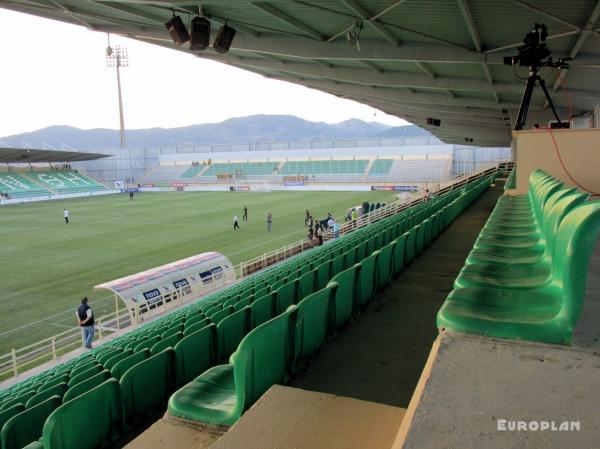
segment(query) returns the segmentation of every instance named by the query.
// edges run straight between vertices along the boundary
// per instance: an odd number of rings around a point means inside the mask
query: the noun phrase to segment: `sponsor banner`
[[[285,183],[284,181],[284,186],[304,186],[304,181],[286,181]]]
[[[155,184],[151,183],[147,184],[140,184],[140,187],[147,187],[145,188],[151,187],[155,187]]]
[[[125,185],[124,181],[120,180],[115,180],[114,183],[114,188],[118,190],[121,189],[122,189],[126,186]]]
[[[187,186],[187,183],[181,182],[171,182],[170,185],[172,187],[179,188],[183,188]]]
[[[416,186],[371,186],[371,190],[374,191],[396,191],[403,192],[418,191],[418,187]]]
[[[230,191],[250,191],[251,189],[252,188],[248,185],[243,185],[241,186],[230,186]]]

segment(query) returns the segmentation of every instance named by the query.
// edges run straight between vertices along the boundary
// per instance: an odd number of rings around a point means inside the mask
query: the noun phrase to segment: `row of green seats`
[[[516,168],[513,168],[510,172],[507,178],[504,189],[507,190],[516,188]]]
[[[455,283],[454,288],[438,313],[438,328],[495,337],[565,344],[571,343],[574,327],[580,315],[585,293],[585,283],[590,257],[600,230],[600,201],[589,201],[589,194],[564,186],[562,182],[541,170],[536,170],[530,175],[528,194],[501,197],[483,229]]]
[[[164,399],[173,387],[184,385],[220,361],[225,361],[249,332],[286,310],[289,305],[298,303],[316,291],[323,289],[333,276],[350,276],[354,265],[381,247],[381,260],[390,260],[392,247],[387,249],[394,237],[414,228],[405,238],[409,241],[408,250],[395,252],[408,261],[424,246],[441,221],[420,227],[414,227],[431,214],[433,210],[461,197],[464,190],[452,192],[427,203],[422,203],[397,215],[357,230],[343,237],[248,278],[233,286],[132,331],[84,355],[31,378],[0,393],[0,427],[6,436],[6,447],[23,447],[25,443],[40,444],[41,427],[48,413],[60,405],[61,410],[75,410],[80,406],[72,405],[88,399],[78,399],[101,385],[117,383],[121,405],[124,410],[137,409],[150,412],[154,407],[136,407],[136,391],[130,388],[131,382],[143,385],[150,371],[138,367],[162,353],[172,348],[174,356],[166,356],[174,361],[167,370],[170,380],[158,396]],[[339,326],[347,321],[357,308],[354,299],[349,307],[347,302],[336,301],[335,323]],[[104,438],[111,438],[136,424],[137,413],[125,412],[118,427],[112,426],[108,437],[100,431]],[[372,285],[385,285],[387,275],[377,274],[381,282]],[[391,265],[387,261],[377,273],[386,273]],[[154,397],[154,404],[159,410],[161,402]],[[51,447],[70,447],[59,444],[55,441]],[[447,219],[451,219],[451,210],[447,209]],[[102,387],[112,392],[115,386]],[[370,291],[365,282],[362,290]],[[132,370],[143,374],[128,374]]]
[[[304,275],[294,283],[285,284],[278,289],[280,297],[288,299],[281,305],[278,315],[260,325],[245,335],[240,324],[236,334],[239,345],[226,364],[216,366],[208,370],[176,392],[169,400],[169,411],[172,416],[219,425],[232,425],[273,384],[284,383],[292,376],[338,331],[356,314],[367,306],[377,292],[387,286],[394,275],[398,275],[405,265],[416,257],[470,204],[490,185],[490,179],[485,179],[458,195],[454,192],[429,204],[424,203],[417,214],[392,217],[368,230],[362,230],[354,241],[356,245],[338,256],[327,265],[333,278],[327,285],[315,292],[298,293]],[[337,273],[334,267],[338,258],[344,258]]]

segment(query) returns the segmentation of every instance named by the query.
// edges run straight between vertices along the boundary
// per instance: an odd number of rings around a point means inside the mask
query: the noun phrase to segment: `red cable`
[[[575,179],[570,173],[565,165],[561,155],[555,138],[551,128],[546,128],[550,135],[553,141],[555,149],[561,165],[563,169],[571,181],[583,190],[596,196],[600,196],[600,193],[595,192],[585,187],[575,180]]]

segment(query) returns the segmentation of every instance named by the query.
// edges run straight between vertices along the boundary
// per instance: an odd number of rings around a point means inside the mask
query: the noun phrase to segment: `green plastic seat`
[[[404,233],[391,243],[394,245],[393,256],[393,275],[398,276],[404,268],[405,256],[405,243],[409,233]]]
[[[217,326],[213,324],[209,324],[202,329],[183,337],[174,347],[176,360],[176,378],[178,386],[184,385],[212,366],[216,364],[218,355],[217,342]]]
[[[359,263],[361,266],[359,277],[359,283],[358,306],[361,308],[365,307],[372,299],[377,288],[377,265],[380,252],[376,251]]]
[[[133,352],[136,353],[143,350],[148,349],[149,349],[154,346],[154,345],[160,341],[160,335],[156,335],[154,336],[142,341],[133,348]]]
[[[291,305],[297,303],[298,297],[298,280],[296,279],[281,286],[276,292],[276,307],[277,313],[281,313],[287,309]]]
[[[381,289],[388,286],[390,284],[393,271],[393,255],[395,244],[388,244],[380,249],[379,252],[380,253],[377,264],[377,287]]]
[[[316,289],[319,290],[325,287],[333,275],[331,274],[332,268],[332,260],[327,261],[323,262],[316,268]]]
[[[25,405],[30,398],[36,394],[36,390],[29,390],[24,392],[19,392],[17,396],[13,397],[12,399],[3,401],[1,408],[0,406],[0,411],[3,411],[12,407],[17,404],[21,404]]]
[[[297,306],[290,306],[285,312],[252,330],[242,341],[237,350],[230,358],[230,364],[213,367],[179,390],[170,397],[168,410],[171,415],[186,419],[221,425],[233,425],[246,409],[250,407],[264,392],[274,384],[284,382],[287,378],[294,355],[293,351],[294,345],[291,331],[295,326]]]
[[[123,416],[126,428],[131,428],[142,421],[147,417],[152,415],[161,410],[166,403],[170,395],[175,389],[176,382],[175,377],[175,352],[173,348],[168,348],[133,366],[124,373],[119,382],[121,391],[123,408]]]
[[[42,435],[42,430],[45,422],[48,417],[62,402],[60,396],[51,396],[51,397],[15,415],[4,424],[0,433],[0,440],[3,449],[20,449],[30,443],[39,439]]]
[[[150,354],[155,355],[170,347],[172,348],[180,341],[183,336],[183,332],[180,332],[163,339],[162,339],[156,343],[150,349]]]
[[[238,300],[234,305],[234,312],[236,312],[243,309],[251,304],[254,299],[254,296],[250,296]]]
[[[110,371],[113,378],[120,380],[123,374],[130,368],[146,359],[150,356],[150,350],[147,348],[145,348],[137,352],[136,352],[115,364]]]
[[[0,411],[0,431],[1,431],[5,423],[14,416],[20,413],[25,410],[24,404],[20,403]],[[0,448],[2,447],[1,438],[0,440]]]
[[[63,403],[73,399],[90,390],[101,384],[107,380],[111,377],[111,372],[107,369],[81,382],[70,387],[65,393],[63,397]]]
[[[122,428],[123,418],[121,392],[118,382],[114,379],[110,379],[102,384],[92,389],[73,400],[64,403],[49,416],[43,428],[43,443],[45,449],[94,449],[111,445],[122,435]]]
[[[100,372],[104,369],[101,365],[95,365],[88,369],[73,376],[73,375],[70,376],[68,384],[69,387],[78,383]]]
[[[133,350],[129,349],[130,350],[125,350],[114,355],[103,363],[103,367],[108,370],[112,369],[113,366],[121,360],[133,354]]]
[[[250,306],[243,309],[230,315],[222,320],[217,326],[218,356],[218,360],[222,362],[226,362],[230,356],[237,348],[240,342],[251,329],[251,315]]]
[[[270,293],[265,296],[257,299],[250,305],[251,321],[251,327],[253,328],[258,326],[271,319],[275,316],[277,304],[277,293]]]
[[[107,360],[120,353],[121,353],[121,349],[113,348],[115,349],[110,349],[103,352],[99,355],[96,358],[96,360],[99,364],[104,365]]]
[[[556,237],[552,267],[552,281],[538,288],[524,290],[489,288],[460,288],[452,291],[438,313],[437,322],[439,328],[503,338],[531,340],[552,343],[567,344],[571,342],[574,327],[579,317],[585,293],[585,285],[590,257],[600,230],[600,202],[588,202],[574,208],[561,222]]]
[[[202,313],[198,314],[195,314],[192,316],[186,319],[184,323],[184,328],[190,327],[191,326],[206,319],[206,316]]]
[[[66,392],[68,387],[66,382],[63,382],[52,386],[44,390],[38,391],[38,393],[30,398],[25,405],[26,408],[29,408],[38,404],[53,396],[59,396],[61,399]]]
[[[209,318],[204,318],[202,321],[196,322],[192,325],[188,327],[185,328],[182,335],[186,336],[199,330],[211,324],[212,324],[212,320]]]
[[[298,292],[297,299],[298,301],[314,292],[316,288],[316,270],[312,270],[305,273],[299,278],[298,283]]]
[[[331,275],[332,277],[336,275],[345,269],[345,255],[343,254],[336,257],[332,260],[331,267]]]
[[[319,350],[324,344],[328,335],[330,334],[332,326],[332,318],[334,297],[338,284],[334,282],[325,288],[302,299],[297,305],[298,309],[295,332],[295,359],[294,363],[296,371],[302,366],[305,360],[309,358]]]
[[[224,308],[215,313],[210,317],[212,321],[216,324],[217,324],[222,320],[233,313],[234,313],[234,309],[233,306],[227,306],[229,307],[224,307]]]

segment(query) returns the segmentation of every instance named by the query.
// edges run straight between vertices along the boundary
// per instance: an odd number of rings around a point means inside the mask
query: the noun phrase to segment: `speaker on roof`
[[[209,45],[211,25],[209,20],[203,17],[195,17],[191,22],[190,51],[200,51],[206,49]]]
[[[236,30],[230,27],[225,23],[220,29],[214,42],[213,47],[215,51],[222,54],[227,52],[229,49],[235,36]]]
[[[165,23],[165,25],[172,39],[175,44],[180,45],[190,40],[189,34],[180,16],[176,16],[172,18],[172,19]]]
[[[441,121],[440,119],[432,118],[427,118],[426,121],[427,125],[431,126],[435,126],[437,127],[441,126]]]

